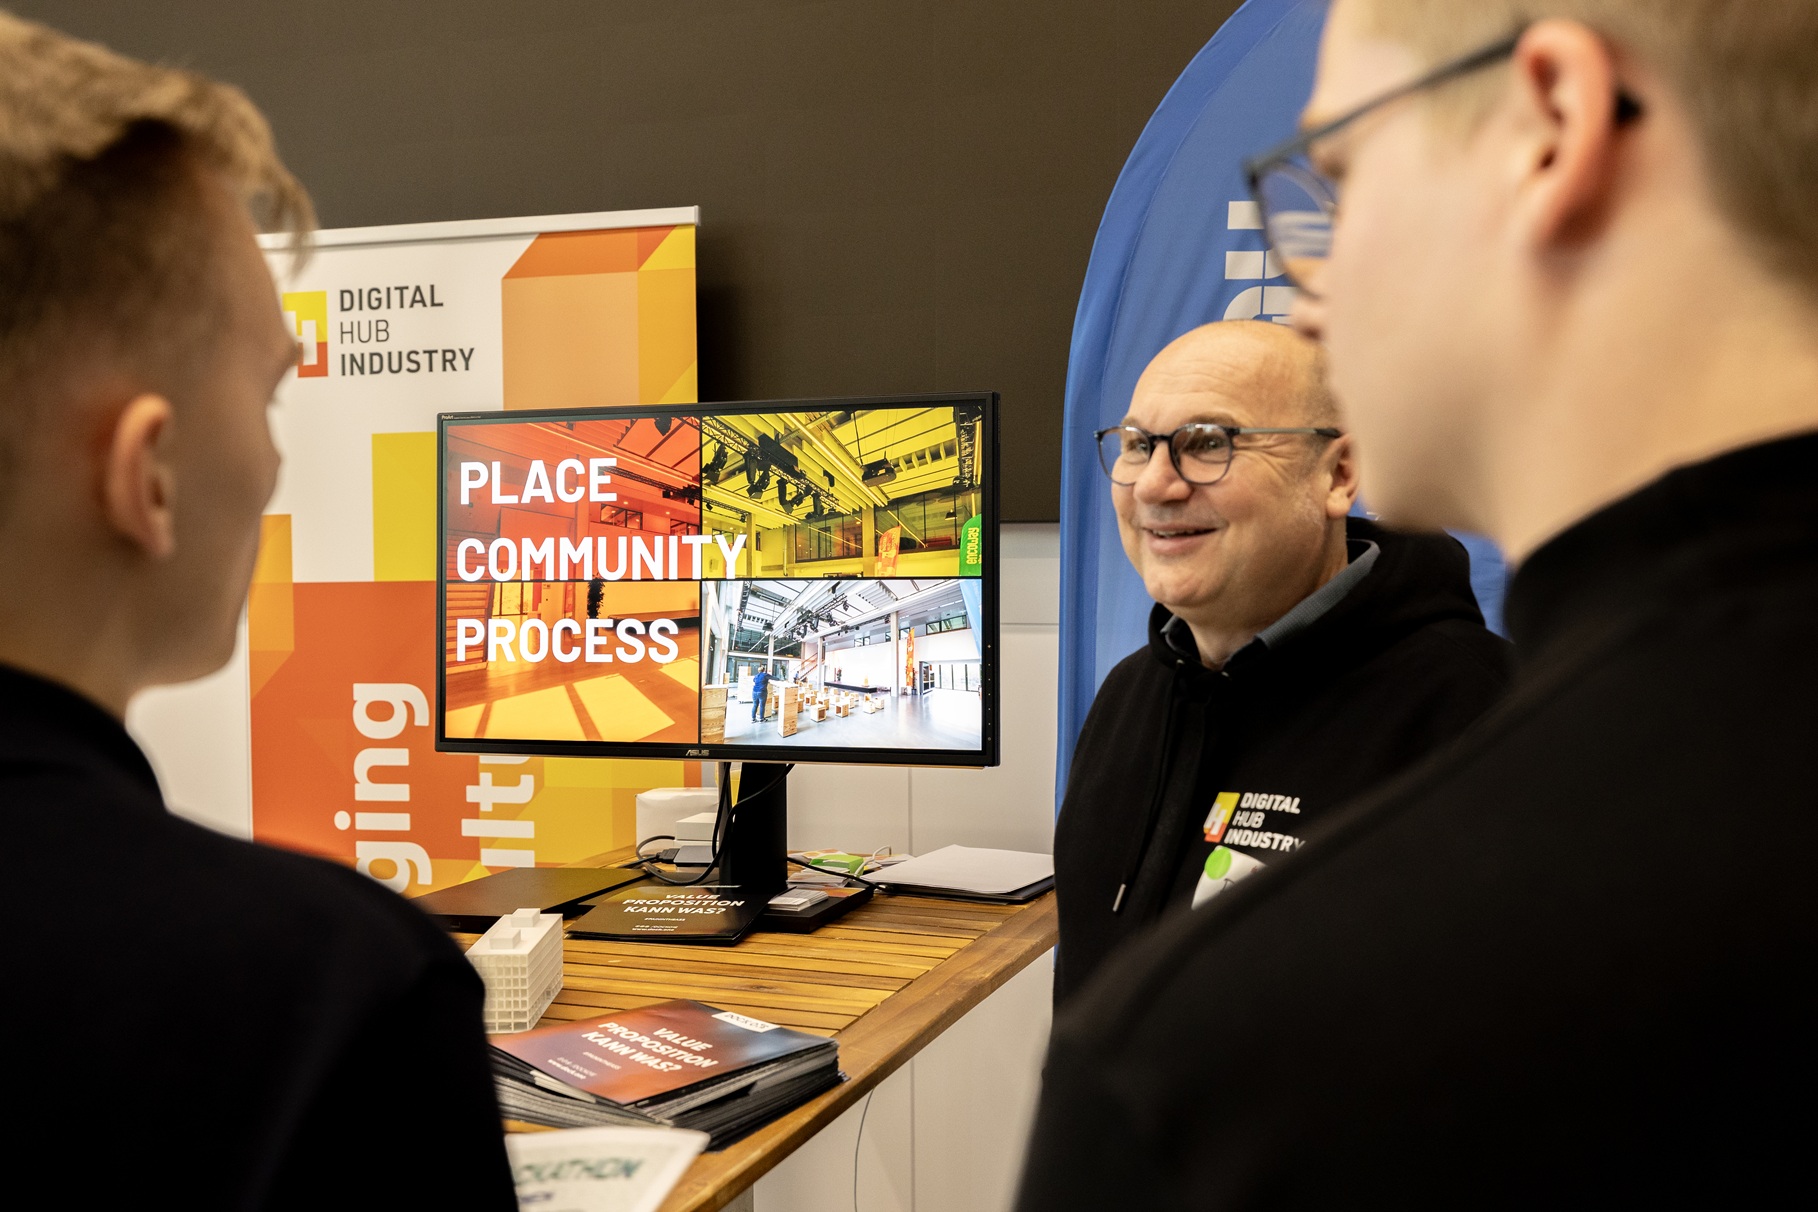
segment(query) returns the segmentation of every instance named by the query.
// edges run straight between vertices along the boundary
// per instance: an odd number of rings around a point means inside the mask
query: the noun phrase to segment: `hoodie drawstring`
[[[1155,787],[1148,809],[1146,822],[1133,858],[1128,862],[1111,907],[1112,915],[1119,915],[1150,848],[1168,785],[1169,759],[1173,746],[1177,717],[1180,710],[1179,696],[1183,661],[1177,658],[1171,676],[1168,711],[1165,723]]]

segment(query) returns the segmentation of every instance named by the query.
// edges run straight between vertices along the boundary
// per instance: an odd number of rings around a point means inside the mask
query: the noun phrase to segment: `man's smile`
[[[1205,558],[1205,541],[1223,529],[1221,524],[1171,523],[1137,525],[1143,548],[1153,558],[1171,561],[1178,558],[1197,559]]]

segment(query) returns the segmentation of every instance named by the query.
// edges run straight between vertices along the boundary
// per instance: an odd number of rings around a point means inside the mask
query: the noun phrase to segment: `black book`
[[[527,867],[508,870],[414,898],[414,904],[450,929],[478,933],[489,929],[498,919],[523,908],[535,908],[542,912],[560,912],[588,899],[645,877],[641,871],[616,868],[554,867]]]
[[[691,1001],[680,1000],[492,1038],[494,1072],[502,1112],[508,1117],[554,1127],[578,1127],[611,1124],[654,1124],[708,1132],[715,1150],[841,1081],[836,1041]]]

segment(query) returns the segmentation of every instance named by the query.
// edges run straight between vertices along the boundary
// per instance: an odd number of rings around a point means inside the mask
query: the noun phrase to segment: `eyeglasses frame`
[[[1344,437],[1343,430],[1333,427],[1259,427],[1227,426],[1212,422],[1189,422],[1166,434],[1152,432],[1135,425],[1118,425],[1095,431],[1095,446],[1101,468],[1114,486],[1131,488],[1136,481],[1125,483],[1117,480],[1110,466],[1105,463],[1103,441],[1107,434],[1125,431],[1133,431],[1142,435],[1150,444],[1149,460],[1145,464],[1152,460],[1157,445],[1165,446],[1177,476],[1184,482],[1197,487],[1209,487],[1222,481],[1229,473],[1237,448],[1235,439],[1241,435],[1310,435],[1332,440]],[[1174,438],[1185,430],[1197,427],[1215,428],[1221,431],[1231,440],[1224,468],[1216,479],[1203,482],[1189,479],[1181,467],[1179,455],[1174,445]]]

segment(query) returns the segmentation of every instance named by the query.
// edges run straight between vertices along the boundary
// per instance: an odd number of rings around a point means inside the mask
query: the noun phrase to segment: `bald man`
[[[1357,456],[1339,421],[1318,348],[1280,325],[1227,321],[1198,328],[1164,348],[1140,378],[1123,425],[1102,431],[1098,449],[1127,555],[1154,600],[1148,645],[1119,663],[1102,685],[1075,751],[1054,848],[1061,929],[1056,974],[1057,1003],[1082,986],[1116,946],[1165,914],[1207,906],[1229,885],[1290,859],[1350,800],[1457,735],[1501,695],[1508,680],[1509,646],[1486,629],[1470,585],[1467,553],[1450,537],[1396,535],[1349,514],[1358,494]]]

